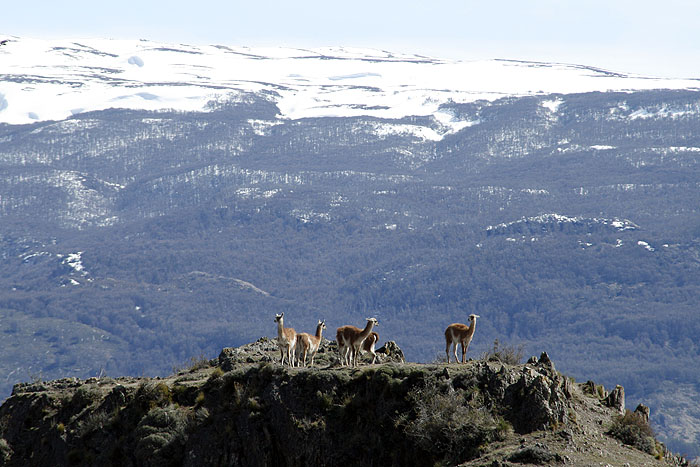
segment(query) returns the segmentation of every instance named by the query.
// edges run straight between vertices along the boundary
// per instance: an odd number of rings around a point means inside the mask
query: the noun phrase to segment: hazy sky
[[[447,58],[467,59],[502,58],[565,62],[597,66],[611,70],[661,76],[700,78],[700,2],[695,0],[432,0],[279,1],[275,0],[220,1],[206,0],[127,0],[104,2],[76,0],[4,1],[0,10],[0,36],[84,38],[89,37],[140,38],[192,44],[263,45],[306,47],[338,45],[381,48],[401,52],[412,52]]]

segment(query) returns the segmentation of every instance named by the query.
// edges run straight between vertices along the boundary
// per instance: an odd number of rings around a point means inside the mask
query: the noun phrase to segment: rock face
[[[625,399],[624,388],[618,384],[608,395],[605,399],[605,403],[610,407],[616,409],[622,415],[625,411]]]
[[[393,343],[385,345],[384,363],[352,369],[338,366],[334,342],[324,341],[313,368],[291,368],[279,364],[279,351],[274,340],[265,338],[237,349],[224,349],[218,359],[201,363],[168,378],[94,378],[84,381],[73,379],[18,385],[0,409],[0,465],[16,466],[95,465],[144,466],[186,465],[269,466],[348,465],[343,459],[352,458],[354,464],[404,466],[446,464],[491,465],[575,463],[582,453],[608,453],[596,460],[615,461],[615,449],[622,449],[614,439],[603,449],[595,444],[606,437],[601,434],[582,439],[583,434],[602,433],[604,416],[610,419],[618,412],[600,398],[585,395],[580,386],[558,373],[545,353],[524,365],[509,365],[496,361],[471,361],[466,364],[402,364],[402,351]],[[645,453],[625,451],[623,458],[636,466],[636,455],[648,465],[665,465]]]

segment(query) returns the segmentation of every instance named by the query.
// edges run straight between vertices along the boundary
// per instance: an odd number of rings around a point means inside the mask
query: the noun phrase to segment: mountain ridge
[[[211,100],[249,92],[266,95],[278,105],[281,117],[290,119],[336,116],[372,116],[386,118],[399,118],[412,115],[438,115],[440,104],[473,102],[480,99],[493,100],[507,96],[566,94],[594,91],[626,91],[656,89],[698,89],[698,80],[644,77],[605,70],[590,66],[501,59],[472,61],[462,61],[393,53],[372,49],[332,48],[310,49],[175,45],[143,40],[63,39],[46,40],[13,37],[0,51],[5,71],[0,88],[0,122],[17,124],[48,120],[59,120],[88,111],[115,108],[158,110],[203,111]],[[448,116],[442,120],[448,124],[455,119]]]
[[[496,354],[464,364],[403,364],[399,348],[391,342],[378,350],[380,364],[346,368],[338,365],[335,342],[322,339],[314,368],[289,368],[279,364],[277,342],[266,337],[241,347],[223,349],[217,360],[191,359],[191,364],[164,378],[107,377],[103,375],[83,381],[74,378],[18,384],[0,409],[0,465],[130,465],[347,465],[346,455],[352,454],[353,463],[378,463],[385,465],[419,465],[434,464],[474,466],[634,464],[640,466],[689,466],[688,459],[673,454],[654,438],[646,422],[649,412],[642,405],[633,413],[625,409],[624,390],[620,385],[610,392],[590,381],[580,385],[557,371],[546,353],[523,364],[502,361]]]

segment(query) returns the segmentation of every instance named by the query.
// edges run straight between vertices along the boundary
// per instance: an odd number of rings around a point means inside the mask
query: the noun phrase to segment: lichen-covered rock
[[[276,340],[266,337],[262,337],[253,343],[234,348],[228,347],[223,349],[219,355],[217,364],[225,371],[230,371],[238,364],[246,363],[267,362],[273,362],[276,354],[279,359],[279,347]]]
[[[607,396],[604,401],[607,406],[617,410],[620,414],[624,414],[625,410],[625,397],[624,388],[618,384]]]
[[[399,346],[393,341],[387,341],[382,347],[376,350],[378,356],[381,363],[387,363],[391,362],[400,363],[405,363],[405,358],[403,352]]]
[[[563,458],[560,454],[551,452],[547,444],[537,443],[533,446],[524,447],[509,456],[508,459],[511,462],[522,464],[549,465],[560,464],[564,462]]]
[[[568,418],[568,409],[572,391],[570,380],[556,372],[553,364],[545,352],[536,363],[524,365],[516,382],[506,388],[504,399],[505,404],[510,408],[510,420],[517,432],[528,432],[545,429],[566,422]]]
[[[650,408],[642,404],[639,404],[635,410],[634,413],[638,415],[645,423],[649,423],[650,415]]]

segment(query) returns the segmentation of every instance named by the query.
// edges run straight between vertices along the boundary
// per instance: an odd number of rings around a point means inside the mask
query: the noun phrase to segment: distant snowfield
[[[587,66],[502,60],[458,61],[392,53],[373,49],[339,48],[305,49],[283,48],[251,48],[216,45],[194,46],[138,40],[77,39],[73,40],[42,40],[14,37],[0,49],[0,122],[18,124],[47,120],[60,120],[81,112],[111,108],[195,111],[204,110],[208,101],[239,92],[266,92],[277,104],[283,118],[367,115],[384,118],[399,118],[410,115],[432,115],[449,130],[456,131],[474,122],[455,121],[438,108],[449,100],[460,103],[511,96],[598,91],[626,91],[656,89],[699,89],[699,80],[653,78],[615,73]],[[545,105],[554,113],[560,101],[548,101]],[[440,136],[422,135],[430,140]]]

